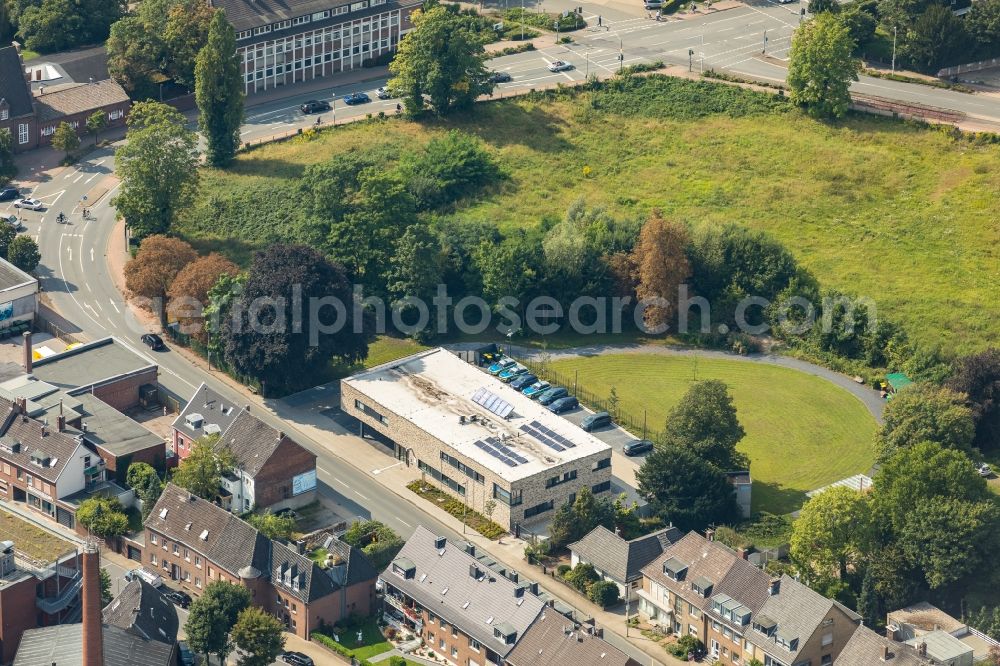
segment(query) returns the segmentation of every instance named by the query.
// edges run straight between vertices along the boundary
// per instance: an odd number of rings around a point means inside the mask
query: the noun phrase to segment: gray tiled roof
[[[32,98],[28,84],[25,78],[23,66],[19,55],[13,46],[0,47],[0,99],[5,100],[10,107],[10,118],[33,114]]]
[[[13,265],[4,259],[0,259],[0,290],[12,289],[33,282],[37,283],[37,279]],[[0,93],[0,99],[4,96]],[[12,119],[14,114],[11,114]]]
[[[168,483],[146,521],[146,527],[162,534],[200,553],[233,576],[238,576],[239,570],[247,566],[252,566],[262,573],[269,571],[271,542],[249,524],[219,506],[193,495],[172,483]]]
[[[113,337],[106,337],[33,362],[32,374],[40,380],[70,390],[101,383],[112,378],[156,367],[155,363],[140,355],[120,341]]]
[[[115,626],[145,639],[171,644],[176,643],[179,621],[175,607],[160,591],[137,577],[126,584],[119,594],[103,610],[103,620],[105,624]]]
[[[203,382],[172,424],[173,428],[187,436],[196,439],[206,434],[204,427],[211,424],[217,426],[219,434],[225,431],[240,412],[242,407],[225,399]],[[203,418],[203,426],[198,428],[192,428],[187,424],[186,417],[191,414],[200,414]]]
[[[342,565],[325,570],[290,546],[274,541],[272,549],[270,575],[272,584],[306,602],[310,602],[350,586],[367,581],[374,581],[378,576],[378,572],[362,552],[339,540],[334,540],[328,550],[340,556]],[[304,580],[297,588],[285,584],[278,571],[283,564],[289,572],[289,580],[294,582],[298,574],[304,574]]]
[[[598,526],[577,542],[569,546],[571,551],[621,583],[641,577],[641,569],[660,554],[672,543],[680,539],[682,534],[677,528],[671,527],[627,541],[604,527]]]
[[[506,658],[506,662],[512,666],[632,666],[636,664],[628,656],[599,637],[591,636],[585,630],[550,609],[541,614]]]
[[[54,664],[65,666],[82,663],[82,624],[75,623],[32,629],[23,633],[14,662],[14,666],[50,666]],[[173,666],[175,658],[175,646],[157,641],[148,641],[117,627],[105,625],[103,631],[104,666]]]
[[[47,92],[36,97],[38,122],[42,123],[81,113],[87,113],[107,107],[129,103],[130,99],[122,87],[113,80],[107,79],[90,83],[79,83],[64,87],[52,92]]]
[[[692,582],[699,577],[704,577],[712,581],[715,586],[713,593],[724,592],[720,587],[732,568],[738,562],[755,569],[752,565],[741,559],[731,550],[721,543],[707,540],[696,532],[690,532],[670,546],[658,557],[642,569],[643,574],[647,577],[673,592],[678,594],[690,603],[703,610],[710,607],[709,599],[701,597],[692,590]],[[663,574],[663,563],[672,558],[676,559],[689,567],[682,581],[674,581]],[[729,581],[727,595],[738,598],[732,591],[743,587],[743,577],[751,574],[741,567],[740,572]]]
[[[252,477],[257,475],[268,461],[282,441],[292,441],[281,432],[264,423],[249,412],[241,409],[221,437],[216,448],[228,448],[234,455],[237,465]]]
[[[516,630],[516,641],[520,639],[545,607],[543,601],[526,589],[520,599],[514,594],[519,585],[487,569],[475,558],[453,543],[448,543],[440,552],[435,546],[436,536],[424,527],[418,526],[397,556],[411,560],[417,569],[413,578],[405,578],[393,573],[391,565],[381,576],[385,581],[414,599],[429,612],[444,619],[501,656],[506,656],[513,647],[494,637],[494,628],[507,623]],[[470,571],[473,565],[485,574],[474,579]]]
[[[916,650],[909,646],[890,640],[866,627],[860,626],[855,631],[846,645],[836,660],[836,666],[922,666],[933,663],[928,659],[923,659],[917,655]],[[884,647],[889,647],[889,659],[883,659]]]
[[[73,438],[50,427],[45,427],[42,422],[23,415],[18,415],[14,403],[6,399],[0,398],[0,446],[0,457],[27,470],[32,474],[54,484],[65,468],[67,462],[76,452],[81,445]],[[40,452],[50,459],[49,467],[42,467],[32,462],[32,453]],[[15,443],[20,443],[20,450],[16,453],[8,449]]]

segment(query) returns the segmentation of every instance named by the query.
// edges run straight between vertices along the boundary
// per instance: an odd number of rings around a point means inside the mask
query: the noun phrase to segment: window
[[[308,16],[302,16],[294,19],[293,24],[297,26],[310,22],[311,18]]]
[[[311,16],[313,21],[317,21],[325,19],[330,17],[330,10],[315,13]]]
[[[611,467],[611,458],[609,457],[598,461],[593,465],[592,470],[595,471]]]
[[[446,647],[446,643],[444,638],[440,638],[439,641],[439,649],[443,651]]]
[[[8,120],[9,116],[9,112],[7,108],[2,108],[4,109],[0,109],[0,120]]]
[[[364,404],[359,400],[355,399],[355,408],[359,410],[363,413],[375,419],[384,424],[387,424],[387,419],[385,416]]]
[[[476,640],[470,637],[469,642],[469,648],[478,653],[481,651],[481,644]]]
[[[29,140],[29,125],[26,123],[18,123],[18,140],[19,144],[27,144]]]
[[[291,612],[293,613],[297,613],[297,607],[295,603],[292,603],[291,606]]]
[[[150,543],[155,545],[156,543],[157,545],[157,538],[156,534],[151,532],[150,535]]]
[[[242,31],[237,34],[237,40],[242,40],[247,39],[251,37],[253,33],[250,29],[246,31]]]
[[[822,640],[822,646],[827,646],[833,643],[833,633],[828,633],[823,635]]]
[[[465,487],[441,472],[422,461],[418,459],[418,468],[431,476],[460,495],[465,495],[466,491]]]
[[[551,500],[541,503],[533,507],[525,509],[524,515],[525,519],[530,518],[550,510],[554,508],[554,502]]]
[[[195,563],[196,567],[200,569],[202,567],[201,560],[200,556],[195,555]]]
[[[351,3],[350,7],[350,11],[358,11],[364,9],[368,6],[368,0],[361,0],[363,1]]]
[[[280,30],[289,28],[292,24],[292,20],[285,20],[274,25],[274,30]]]
[[[174,555],[179,555],[180,553],[180,549],[177,543],[174,543],[172,549]]]
[[[564,473],[560,476],[555,476],[547,479],[545,486],[547,488],[551,488],[564,483],[575,480],[577,477],[577,470],[571,470]]]
[[[597,494],[611,490],[611,484],[610,480],[603,482],[592,486],[592,493]]]
[[[254,36],[255,35],[265,34],[271,32],[271,25],[259,27],[253,29]]]
[[[195,577],[195,583],[196,587],[201,588],[202,586],[201,578],[199,577]]]
[[[154,566],[156,566],[158,562],[157,561],[157,557],[155,553],[151,553],[150,558],[150,563]]]
[[[451,651],[451,655],[453,659],[456,659],[458,655],[458,652],[456,647],[452,646]]]
[[[337,7],[334,11],[335,15],[341,15],[346,13],[349,11],[349,7],[346,5],[342,5],[344,6]]]
[[[832,655],[826,654],[827,655],[822,655],[821,660],[821,666],[832,666],[833,662]]]
[[[494,483],[492,497],[509,506],[518,506],[523,502],[522,492],[519,490],[512,493]]]
[[[475,470],[470,468],[459,460],[444,452],[440,452],[440,456],[442,461],[447,463],[464,473],[468,477],[473,479],[479,483],[484,483],[484,476]]]

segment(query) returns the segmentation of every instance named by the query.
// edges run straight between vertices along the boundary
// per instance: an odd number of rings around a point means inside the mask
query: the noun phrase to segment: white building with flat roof
[[[558,506],[573,499],[583,485],[597,494],[611,490],[611,447],[522,394],[441,347],[394,361],[342,380],[342,409],[360,421],[362,434],[373,433],[392,447],[397,458],[422,470],[428,478],[481,513],[487,500],[497,500],[493,520],[512,530],[514,525],[544,520]]]

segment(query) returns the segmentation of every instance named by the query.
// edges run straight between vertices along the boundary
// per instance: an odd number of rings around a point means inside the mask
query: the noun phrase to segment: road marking
[[[333,480],[338,483],[348,488],[350,488],[350,486],[346,483],[338,478],[337,477],[333,476]]]
[[[90,248],[90,258],[93,263],[94,260],[94,248]]]
[[[115,303],[114,300],[109,297],[109,300],[111,304],[117,313],[121,314],[121,311]]]
[[[396,520],[401,523],[407,526],[408,527],[412,528],[412,525],[408,523],[408,522],[397,517]]]
[[[68,246],[67,247],[67,251],[69,255],[69,261],[72,261],[72,247]]]
[[[370,501],[368,497],[357,491],[355,491],[356,494],[364,500],[366,501]]]
[[[103,307],[98,300],[97,302],[96,300],[97,307],[101,310],[103,311]]]
[[[74,171],[65,175],[64,178],[68,179],[77,173],[82,169],[82,165],[81,167],[79,167]]]
[[[90,284],[89,281],[85,281],[85,284],[89,292],[92,292],[92,289]]]
[[[88,184],[95,178],[99,175],[101,175],[100,172],[96,172],[85,181],[86,184]]]
[[[94,315],[99,317],[101,315],[88,303],[83,303],[84,307],[88,308],[92,311],[93,311]],[[94,321],[100,325],[99,322],[98,323],[96,319]]]

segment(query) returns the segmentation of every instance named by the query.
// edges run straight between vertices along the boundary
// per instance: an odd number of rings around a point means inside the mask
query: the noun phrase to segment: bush
[[[698,656],[704,654],[704,645],[702,641],[691,635],[687,634],[682,636],[674,643],[666,647],[667,651],[677,658],[684,660],[688,660],[690,655]]]
[[[617,604],[620,599],[619,587],[613,582],[605,580],[600,580],[592,584],[588,591],[588,598],[596,604],[604,608]]]
[[[480,140],[468,134],[454,130],[443,137],[432,139],[423,151],[406,154],[401,163],[401,169],[406,179],[408,188],[423,208],[434,208],[454,201],[486,186],[499,179],[501,175],[500,168]]]
[[[593,584],[597,582],[600,578],[592,564],[586,563],[580,563],[564,576],[565,580],[577,590],[582,593],[586,593]]]
[[[388,666],[406,666],[407,662],[405,658],[397,655],[394,655],[388,659]]]
[[[557,568],[557,575],[561,577],[565,578],[567,574],[572,570],[572,566],[565,564],[560,564]]]

